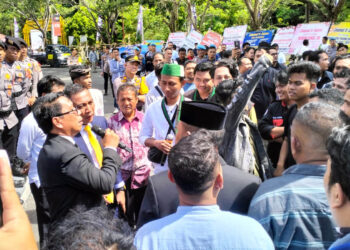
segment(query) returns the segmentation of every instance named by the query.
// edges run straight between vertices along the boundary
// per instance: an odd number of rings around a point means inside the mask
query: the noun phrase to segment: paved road
[[[23,206],[29,217],[35,236],[37,243],[39,242],[39,237],[37,225],[37,221],[35,209],[35,203],[32,194],[31,194],[28,182],[27,182],[21,197],[24,201]],[[68,67],[60,68],[54,68],[46,67],[42,69],[44,76],[49,75],[54,75],[60,78],[67,84],[72,82],[68,72]],[[104,102],[105,116],[108,117],[112,114],[114,110],[113,103],[113,99],[111,90],[109,85],[108,91],[109,95],[104,97]],[[101,75],[101,69],[96,73],[92,73],[92,77],[93,87],[99,89],[104,93],[104,81]]]
[[[44,76],[47,75],[54,75],[60,78],[67,84],[71,83],[72,82],[68,72],[68,68],[67,67],[59,68],[53,68],[47,67],[42,69],[43,71]],[[92,73],[92,78],[93,86],[91,87],[99,89],[104,93],[104,80],[102,76],[101,75],[101,70],[99,69],[98,68],[97,73]],[[114,108],[113,105],[113,101],[112,92],[109,84],[108,89],[109,94],[108,96],[104,96],[104,104],[105,114],[109,114],[113,113]]]

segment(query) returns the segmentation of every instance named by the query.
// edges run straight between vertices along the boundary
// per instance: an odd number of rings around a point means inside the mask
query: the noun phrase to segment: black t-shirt
[[[288,139],[288,152],[285,164],[285,169],[286,169],[291,166],[296,164],[296,163],[292,155],[291,148],[291,126],[295,116],[298,110],[297,111],[297,106],[298,105],[294,104],[288,110],[284,118],[284,137],[287,137]]]
[[[176,61],[178,64],[179,65],[185,66],[184,65],[188,59],[186,58],[183,60],[182,60],[179,58],[177,58]]]

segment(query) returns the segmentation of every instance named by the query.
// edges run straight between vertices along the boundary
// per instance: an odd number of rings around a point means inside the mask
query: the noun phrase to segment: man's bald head
[[[338,126],[342,123],[339,118],[339,109],[334,106],[325,103],[317,102],[313,102],[305,105],[299,110],[294,119],[291,130],[291,147],[293,156],[297,163],[300,163],[317,160],[327,160],[326,140],[327,140],[333,128]]]

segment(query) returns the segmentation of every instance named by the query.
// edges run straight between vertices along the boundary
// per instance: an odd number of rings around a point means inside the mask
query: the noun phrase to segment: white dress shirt
[[[169,125],[163,113],[161,105],[163,99],[160,99],[150,105],[146,111],[142,124],[142,126],[139,137],[141,144],[145,145],[145,141],[150,138],[154,138],[156,140],[165,140],[169,127]],[[168,170],[168,164],[167,159],[163,167],[159,164],[153,163],[154,169],[154,173],[156,174],[160,172]],[[180,101],[180,96],[177,104],[171,106],[165,105],[170,118],[172,119],[177,106]],[[170,133],[176,138],[172,130]],[[174,126],[175,128],[175,123]]]
[[[97,116],[104,116],[104,104],[102,91],[98,89],[90,88],[89,91],[93,99],[95,106],[94,115]]]
[[[156,100],[162,99],[164,95],[161,89],[158,84],[148,92],[146,96],[145,106],[145,110],[147,110],[147,109],[152,103],[158,101]],[[181,89],[180,92],[181,95],[183,95],[185,90]],[[156,88],[158,88],[163,95],[162,96]]]
[[[153,89],[157,84],[158,86],[158,79],[155,74],[155,71],[152,71],[152,72],[148,74],[145,78],[147,86],[149,90]]]
[[[39,154],[42,147],[46,139],[46,135],[39,127],[36,121],[32,112],[25,117],[22,123],[20,130],[17,148],[17,156],[26,162],[30,162],[30,167],[28,175],[29,179],[29,183],[34,183],[40,189],[40,180],[38,175],[37,164]]]
[[[80,133],[87,147],[89,152],[92,157],[93,163],[95,167],[99,169],[100,167],[98,161],[96,157],[95,152],[91,145],[90,140],[89,140],[87,132],[84,130],[86,126],[87,125],[83,125],[81,130]],[[96,135],[92,130],[92,133],[95,137],[96,139]]]

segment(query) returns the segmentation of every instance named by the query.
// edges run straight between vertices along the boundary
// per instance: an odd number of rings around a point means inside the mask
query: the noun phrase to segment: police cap
[[[8,46],[14,46],[20,50],[21,48],[20,43],[16,38],[8,36],[6,36],[5,40],[5,44]]]

